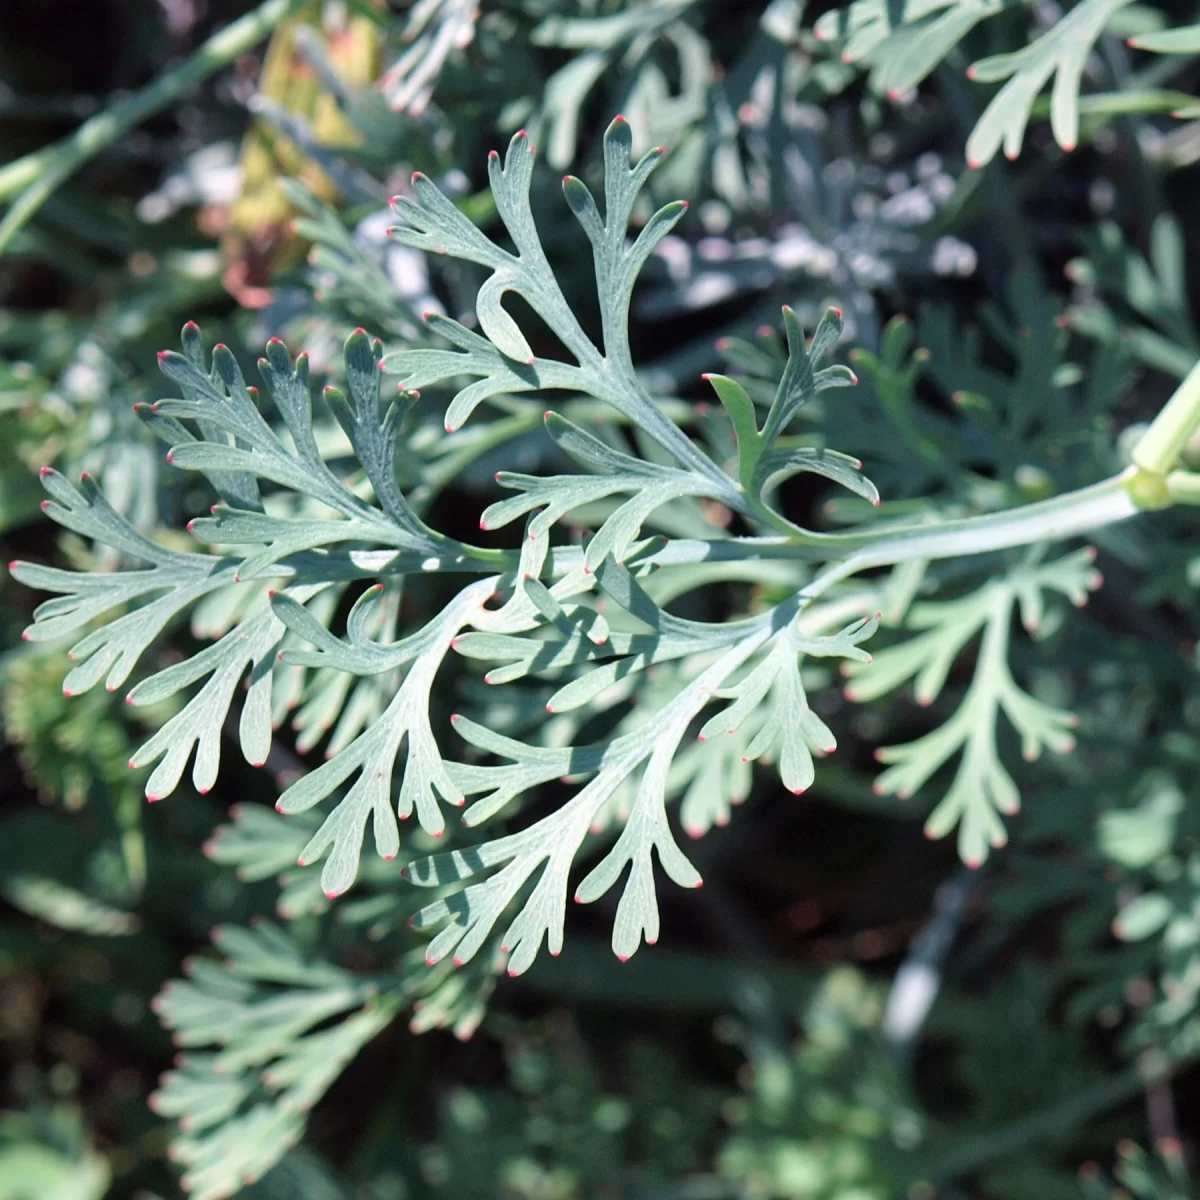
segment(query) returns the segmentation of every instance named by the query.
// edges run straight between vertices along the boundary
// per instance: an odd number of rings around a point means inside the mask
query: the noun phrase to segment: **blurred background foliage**
[[[0,836],[0,1200],[91,1200],[176,1195],[181,1158],[195,1194],[321,1200],[438,1197],[885,1200],[1190,1198],[1200,1118],[1200,702],[1196,649],[1200,560],[1188,514],[1114,532],[1097,539],[1107,587],[1065,627],[1051,615],[1022,653],[1037,696],[1070,700],[1083,718],[1075,757],[1022,768],[1026,804],[1006,851],[976,873],[920,833],[928,802],[873,794],[872,747],[931,728],[905,694],[850,709],[830,674],[812,677],[812,697],[844,748],[799,804],[760,777],[733,815],[720,796],[690,800],[699,830],[704,892],[665,901],[666,944],[620,966],[607,951],[604,917],[577,912],[565,955],[497,986],[490,967],[428,974],[393,872],[368,862],[358,891],[333,907],[295,857],[307,826],[274,817],[278,789],[304,769],[337,711],[300,707],[297,738],[257,772],[235,767],[214,791],[147,809],[129,754],[171,711],[63,698],[64,657],[19,639],[36,598],[6,577],[0,585],[0,712],[5,742]],[[281,5],[274,33],[93,156],[16,231],[0,263],[0,533],[8,556],[103,568],[105,555],[39,518],[38,467],[92,473],[115,508],[163,542],[207,501],[186,477],[168,470],[131,408],[162,393],[153,358],[190,318],[249,361],[273,334],[309,350],[315,372],[331,371],[347,330],[361,323],[393,345],[421,341],[424,309],[464,313],[479,282],[470,269],[388,243],[386,199],[421,169],[485,227],[493,217],[485,154],[525,125],[543,152],[534,197],[547,250],[578,312],[595,305],[555,189],[562,170],[594,176],[603,127],[621,110],[642,148],[669,150],[649,189],[656,203],[686,195],[693,214],[661,247],[636,298],[635,352],[659,393],[706,404],[701,370],[734,369],[751,388],[778,368],[778,347],[759,333],[788,302],[809,326],[827,302],[842,304],[863,389],[812,414],[898,504],[919,494],[987,508],[1089,481],[1124,429],[1148,417],[1196,358],[1199,121],[1135,103],[1083,104],[1078,150],[1062,154],[1036,105],[1019,162],[969,170],[965,140],[989,98],[962,79],[968,61],[1020,47],[1063,15],[1056,4],[1001,5],[988,23],[968,13],[926,78],[879,78],[884,52],[843,53],[837,14],[789,0],[731,5],[717,0],[318,0]],[[18,162],[171,68],[252,6],[242,0],[12,0],[0,7],[0,161]],[[1108,31],[1087,58],[1087,89],[1110,95],[1196,84],[1195,56],[1152,59]],[[439,512],[472,526],[496,465],[486,453],[440,464]],[[1191,10],[1128,8],[1128,33],[1186,24]],[[207,636],[202,618],[164,639],[152,670]],[[534,470],[547,449],[532,433],[502,465]],[[895,579],[889,596],[900,621],[922,581]],[[804,484],[788,494],[796,512],[823,507],[824,494]]]

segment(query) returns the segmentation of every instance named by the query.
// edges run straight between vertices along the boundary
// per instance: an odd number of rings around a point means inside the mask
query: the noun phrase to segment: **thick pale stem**
[[[928,560],[967,556],[1068,538],[1130,518],[1141,511],[1127,490],[1128,472],[1078,491],[1001,513],[947,522],[941,525],[877,535],[875,540],[823,571],[800,594],[809,603],[838,582],[862,570],[920,559]]]
[[[1200,363],[1197,363],[1181,383],[1131,453],[1134,463],[1145,471],[1161,476],[1175,466],[1186,443],[1200,425]]]

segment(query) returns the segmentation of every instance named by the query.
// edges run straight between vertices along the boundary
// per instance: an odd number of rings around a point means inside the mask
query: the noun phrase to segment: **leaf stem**
[[[259,7],[217,32],[182,64],[84,122],[73,134],[0,168],[0,202],[17,197],[0,225],[0,254],[48,198],[89,159],[121,138],[137,125],[183,96],[189,89],[229,64],[265,38],[278,23],[302,7],[308,0],[266,0]]]
[[[1132,452],[1132,459],[1137,466],[1156,475],[1165,475],[1175,464],[1188,440],[1200,424],[1200,363],[1197,363],[1179,385]]]

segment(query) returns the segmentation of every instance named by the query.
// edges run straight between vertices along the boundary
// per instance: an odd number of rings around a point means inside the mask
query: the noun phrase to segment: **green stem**
[[[1200,423],[1200,363],[1196,363],[1181,383],[1133,450],[1132,457],[1135,464],[1143,470],[1159,476],[1165,475],[1176,463],[1186,444]]]
[[[57,143],[33,152],[0,169],[0,202],[17,197],[0,225],[0,254],[51,195],[88,160],[118,140],[150,116],[184,96],[188,90],[244,54],[271,33],[278,23],[302,7],[308,0],[266,0],[257,8],[216,33],[184,63],[85,122],[71,135]]]
[[[1102,482],[1063,495],[1002,512],[906,528],[842,535],[824,535],[804,548],[809,552],[823,547],[826,553],[848,552],[848,556],[825,570],[805,590],[805,598],[814,599],[835,583],[861,570],[921,559],[940,559],[986,553],[1040,542],[1060,540],[1123,520],[1142,512],[1126,486],[1136,472],[1136,467]]]

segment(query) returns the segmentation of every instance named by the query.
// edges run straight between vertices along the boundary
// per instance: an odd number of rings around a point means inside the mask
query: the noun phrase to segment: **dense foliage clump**
[[[54,46],[29,15],[0,59],[0,425],[0,531],[9,545],[0,710],[12,764],[0,849],[7,1084],[0,1114],[0,1200],[8,1195],[229,1197],[703,1197],[853,1200],[1191,1195],[1200,1001],[1196,520],[1200,493],[1200,346],[1190,273],[1200,39],[1190,13],[1105,0],[1057,6],[864,0],[822,11],[784,0],[738,8],[692,0],[456,0],[149,4],[122,18],[84,4]],[[127,60],[54,91],[108,36],[127,43]]]

